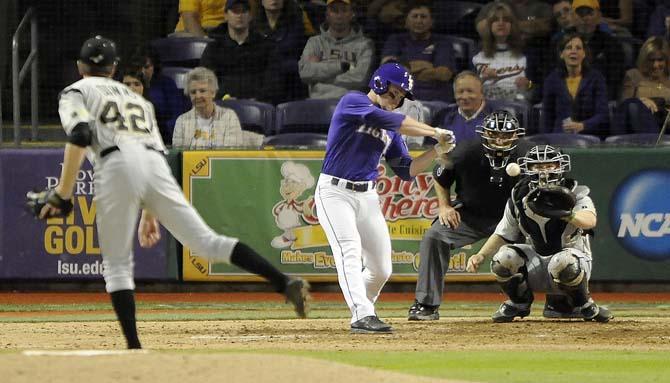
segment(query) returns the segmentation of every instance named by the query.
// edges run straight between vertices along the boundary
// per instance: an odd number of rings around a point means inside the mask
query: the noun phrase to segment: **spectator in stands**
[[[656,36],[663,37],[667,39],[670,35],[670,0],[661,0],[658,4],[652,13],[649,22],[647,30],[647,37]]]
[[[228,147],[249,147],[258,148],[262,145],[263,136],[259,134],[242,130],[239,119],[233,110],[215,105],[214,99],[218,89],[218,83],[216,75],[209,69],[202,67],[197,67],[188,73],[185,91],[190,98],[193,106],[191,110],[181,115],[177,120],[172,141],[174,147],[193,150],[204,149],[214,149]]]
[[[227,0],[179,0],[179,10],[180,18],[175,30],[174,37],[204,37],[211,31],[226,20],[224,10],[224,6]]]
[[[307,89],[300,79],[297,63],[307,40],[302,11],[295,0],[262,0],[258,16],[254,24],[256,31],[268,39],[272,46],[272,54],[268,61],[267,72],[265,98],[273,104],[307,98]]]
[[[557,0],[552,6],[553,19],[555,23],[555,28],[551,38],[552,44],[558,43],[563,35],[564,35],[575,30],[576,16],[569,0]]]
[[[608,90],[608,98],[615,101],[619,97],[624,73],[624,54],[623,49],[620,43],[615,37],[599,28],[601,22],[600,5],[598,0],[573,0],[572,7],[576,15],[576,30],[586,38],[586,43],[593,58],[593,60],[590,64],[604,75]]]
[[[540,133],[578,133],[595,135],[603,137],[608,134],[609,121],[607,91],[604,78],[600,72],[591,68],[587,59],[590,53],[583,37],[576,33],[569,33],[563,37],[559,45],[559,65],[549,75],[545,80],[543,90],[543,112],[544,124],[540,129]]]
[[[342,97],[345,93],[351,90],[366,89],[368,77],[373,65],[374,45],[371,39],[364,37],[360,28],[353,24],[354,15],[351,4],[351,0],[327,0],[326,17],[326,23],[321,28],[321,35],[310,37],[303,51],[299,64],[299,71],[302,81],[308,84],[310,98],[323,99],[334,99]]]
[[[622,103],[618,109],[611,131],[612,135],[632,133],[658,133],[668,113],[667,109],[670,105],[670,47],[667,41],[661,37],[654,36],[648,39],[641,48],[637,60],[637,67],[626,72],[622,95]]]
[[[476,21],[476,28],[480,36],[486,35],[490,32],[487,30],[490,26],[487,20],[493,8],[497,8],[502,2],[511,8],[519,23],[518,27],[524,39],[528,39],[547,36],[551,30],[551,20],[552,14],[550,6],[544,2],[536,0],[496,0],[484,5],[477,16]]]
[[[158,125],[165,144],[170,146],[176,118],[188,108],[184,104],[182,93],[177,87],[173,79],[161,74],[161,65],[157,54],[150,49],[141,48],[130,60],[130,64],[142,68],[144,78],[145,92],[145,96],[154,106]]]
[[[497,3],[496,7],[490,8],[490,13],[486,19],[487,23],[486,34],[481,36],[482,40],[482,50],[472,58],[473,65],[483,82],[484,92],[485,97],[490,100],[506,100],[511,101],[528,99],[532,83],[526,76],[527,58],[522,52],[523,44],[520,34],[518,23],[511,8],[505,3]]]
[[[611,30],[618,36],[631,36],[630,32],[633,22],[633,0],[601,0],[600,4],[603,22],[607,23]]]
[[[426,1],[417,1],[409,6],[406,16],[405,25],[409,32],[391,35],[386,42],[382,54],[382,63],[392,61],[398,61],[408,68],[414,77],[414,88],[413,92],[416,98],[422,100],[430,100],[451,101],[452,97],[449,91],[449,83],[453,76],[455,67],[455,56],[451,42],[447,36],[431,33],[433,22],[431,9]]]
[[[208,44],[203,53],[201,60],[201,65],[214,71],[217,75],[222,87],[217,97],[226,97],[264,100],[264,78],[271,49],[268,41],[256,31],[249,28],[252,19],[248,0],[227,0],[225,9],[227,22],[220,25],[212,31],[211,36],[215,40]]]
[[[487,102],[484,97],[482,81],[477,74],[471,71],[463,71],[454,78],[454,95],[456,100],[457,108],[448,108],[440,127],[454,131],[456,144],[474,139],[479,140],[480,136],[476,131],[476,127],[482,124],[485,117],[493,111],[491,103]]]
[[[147,99],[144,74],[141,68],[130,67],[123,70],[121,74],[121,81],[124,85],[128,86],[131,90],[141,95]]]

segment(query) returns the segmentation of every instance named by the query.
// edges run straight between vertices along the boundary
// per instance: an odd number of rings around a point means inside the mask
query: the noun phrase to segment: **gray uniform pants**
[[[494,230],[495,226],[490,227],[491,232],[485,232],[472,228],[462,221],[456,229],[452,229],[436,220],[425,234],[420,245],[420,261],[415,296],[418,302],[425,305],[437,306],[441,304],[444,286],[444,276],[448,269],[451,250],[471,244],[489,236]]]

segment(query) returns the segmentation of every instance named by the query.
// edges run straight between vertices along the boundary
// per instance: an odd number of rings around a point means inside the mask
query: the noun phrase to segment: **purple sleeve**
[[[381,58],[388,56],[394,56],[399,58],[401,56],[402,52],[400,41],[400,34],[393,34],[387,39],[385,43],[381,54]]]
[[[349,93],[343,97],[347,98],[343,104],[346,105],[342,113],[349,118],[362,119],[366,126],[374,127],[393,131],[397,131],[405,117],[403,114],[385,111],[374,105],[365,94],[359,93]]]
[[[594,86],[593,98],[594,106],[594,114],[588,119],[583,122],[585,128],[582,134],[601,135],[608,133],[601,131],[601,126],[609,122],[609,115],[607,91],[605,80],[603,76],[599,73],[595,73],[594,76],[596,78]]]
[[[413,160],[401,135],[399,134],[395,134],[385,154],[386,162],[401,179],[408,181],[412,180],[413,178],[410,174],[410,167]]]
[[[441,36],[438,42],[438,48],[435,56],[433,60],[434,66],[444,66],[448,68],[453,71],[456,69],[455,62],[455,53],[452,45],[448,38]]]

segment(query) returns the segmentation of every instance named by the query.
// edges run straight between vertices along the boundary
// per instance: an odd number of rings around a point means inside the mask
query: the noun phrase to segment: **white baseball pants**
[[[375,188],[364,192],[357,192],[344,188],[342,182],[338,185],[333,185],[331,176],[320,174],[315,193],[315,200],[319,221],[325,232],[333,254],[337,270],[339,284],[352,314],[351,323],[371,315],[376,315],[374,305],[382,288],[392,273],[391,244],[388,228],[380,207],[380,202]]]
[[[186,199],[173,176],[164,155],[140,145],[126,145],[120,151],[111,153],[96,164],[95,173],[95,186],[96,218],[99,239],[103,260],[106,289],[108,293],[135,288],[134,278],[133,242],[140,209],[145,208],[157,217],[160,222],[185,246],[189,247],[196,254],[206,257],[215,262],[229,262],[232,251],[239,239],[223,236],[213,231]]]

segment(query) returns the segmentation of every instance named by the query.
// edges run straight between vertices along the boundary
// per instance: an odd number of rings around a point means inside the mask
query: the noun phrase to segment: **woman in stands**
[[[596,135],[602,138],[608,134],[609,128],[609,120],[607,90],[605,80],[602,74],[594,69],[590,68],[588,60],[589,53],[583,37],[576,33],[568,33],[561,40],[558,46],[559,64],[545,79],[543,89],[543,124],[540,128],[540,133],[568,133]]]
[[[259,134],[242,130],[240,122],[235,112],[231,109],[218,106],[214,102],[214,98],[218,89],[218,80],[213,71],[203,67],[198,67],[188,72],[185,92],[190,98],[193,106],[191,110],[178,117],[175,126],[172,141],[174,147],[193,150],[208,149],[215,149],[227,147],[249,147],[258,148],[262,145],[263,136]]]
[[[625,77],[622,95],[622,103],[618,109],[617,116],[612,127],[612,135],[635,133],[658,133],[667,115],[667,110],[670,106],[670,46],[664,38],[655,36],[648,39],[641,48],[638,56],[636,68],[628,70]]]
[[[518,101],[530,99],[530,91],[533,83],[526,77],[527,60],[522,51],[523,43],[518,21],[511,8],[507,4],[501,3],[492,8],[487,18],[488,27],[482,35],[482,50],[472,58],[473,65],[483,82],[485,97],[490,100],[497,100]]]

